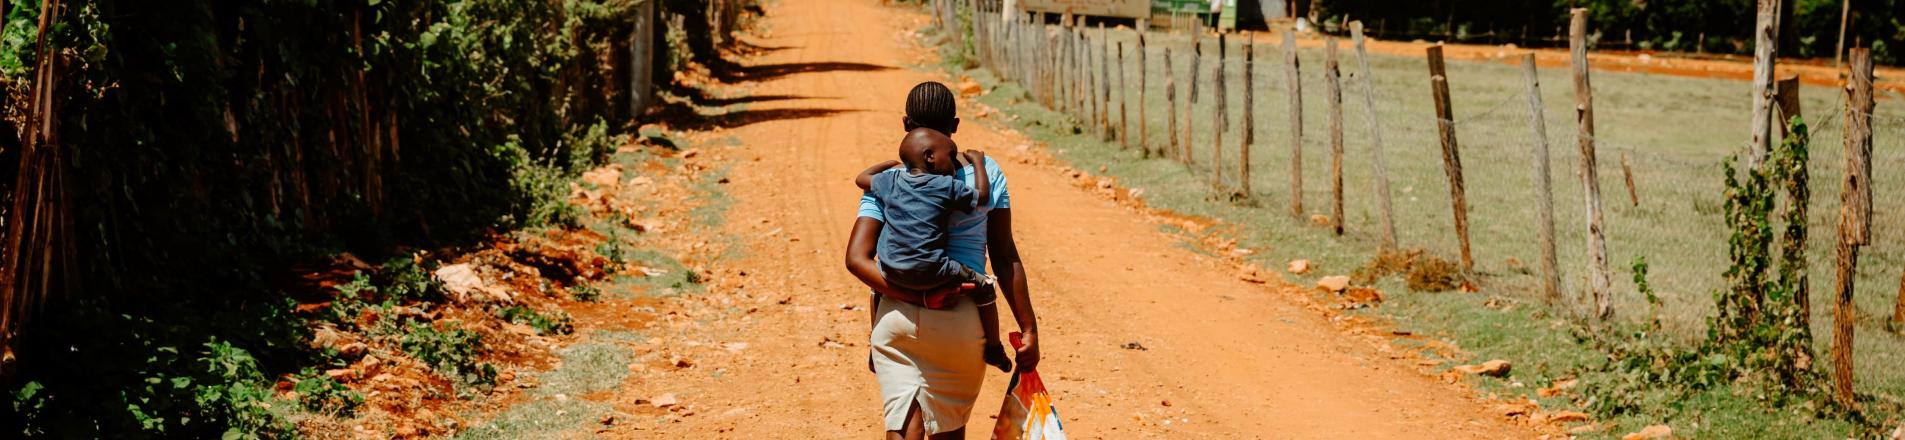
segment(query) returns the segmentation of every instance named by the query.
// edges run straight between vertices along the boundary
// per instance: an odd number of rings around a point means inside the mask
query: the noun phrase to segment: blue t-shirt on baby
[[[883,172],[873,176],[868,193],[884,205],[885,220],[877,251],[880,263],[889,281],[910,288],[922,289],[935,287],[959,278],[965,268],[947,255],[949,219],[953,211],[968,211],[977,206],[976,194],[971,186],[952,176],[905,172]]]
[[[1008,209],[1011,205],[1008,178],[993,157],[987,156],[984,163],[990,190],[990,199],[971,212],[953,212],[950,217],[948,232],[949,238],[946,248],[949,257],[965,265],[976,272],[985,273],[989,212],[996,209]],[[883,203],[868,191],[862,194],[858,204],[857,216],[883,222],[887,221]],[[965,166],[954,175],[968,185],[977,185],[974,166]],[[903,169],[895,168],[883,173],[905,173]]]

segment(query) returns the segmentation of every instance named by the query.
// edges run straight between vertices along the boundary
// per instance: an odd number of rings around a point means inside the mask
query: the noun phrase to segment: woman
[[[972,301],[956,300],[948,309],[934,310],[921,305],[928,296],[964,297],[949,291],[919,292],[888,286],[875,259],[876,246],[884,221],[883,207],[869,195],[863,198],[848,244],[846,263],[848,270],[872,289],[871,366],[879,380],[884,407],[884,427],[888,440],[963,439],[965,425],[983,381],[985,366],[982,355],[983,333]],[[1011,233],[1010,199],[1004,174],[989,156],[983,165],[991,182],[991,204],[968,213],[954,212],[950,221],[948,251],[950,257],[975,270],[984,271],[987,254],[1022,336],[1015,358],[1019,372],[1036,368],[1039,358],[1036,318],[1027,291],[1024,270]],[[907,132],[920,127],[933,128],[951,137],[958,127],[953,93],[945,85],[926,81],[909,92],[903,123]],[[957,176],[972,184],[972,169],[964,169]]]

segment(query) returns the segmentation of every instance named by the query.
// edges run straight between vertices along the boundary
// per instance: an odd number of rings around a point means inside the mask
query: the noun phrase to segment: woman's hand
[[[1033,371],[1040,361],[1039,346],[1035,332],[1027,332],[1021,333],[1019,341],[1022,344],[1017,347],[1014,359],[1016,371],[1020,372]]]

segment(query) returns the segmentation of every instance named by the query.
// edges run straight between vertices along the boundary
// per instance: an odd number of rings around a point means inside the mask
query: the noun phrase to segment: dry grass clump
[[[1467,281],[1458,266],[1448,260],[1429,254],[1418,248],[1402,250],[1381,250],[1364,266],[1352,272],[1351,280],[1354,285],[1370,285],[1387,276],[1398,274],[1403,274],[1407,289],[1416,292],[1438,292],[1454,290]]]

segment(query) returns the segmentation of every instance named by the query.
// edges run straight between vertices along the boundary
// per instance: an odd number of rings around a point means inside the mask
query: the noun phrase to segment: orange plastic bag
[[[1058,413],[1042,381],[1036,371],[1025,371],[1014,374],[1003,403],[992,436],[992,440],[1066,440]],[[1009,336],[1014,347],[1022,347],[1021,334],[1016,331]]]

